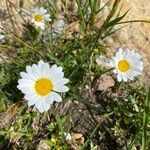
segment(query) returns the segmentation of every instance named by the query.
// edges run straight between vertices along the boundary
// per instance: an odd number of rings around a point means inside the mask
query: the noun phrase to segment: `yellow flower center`
[[[35,89],[38,94],[42,96],[44,96],[51,92],[53,88],[53,84],[52,83],[49,79],[45,78],[40,78],[42,79],[37,80],[35,84]]]
[[[34,17],[35,21],[40,22],[43,20],[43,15],[39,14],[36,14]]]
[[[118,67],[121,72],[126,72],[130,69],[130,65],[128,61],[124,60],[121,60],[120,62],[119,60]]]

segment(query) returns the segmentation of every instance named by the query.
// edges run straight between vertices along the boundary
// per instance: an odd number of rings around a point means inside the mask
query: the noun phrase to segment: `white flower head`
[[[136,52],[133,50],[128,49],[124,49],[120,48],[111,62],[111,64],[114,69],[114,73],[117,74],[117,79],[120,83],[123,79],[124,82],[127,82],[128,78],[129,80],[133,80],[134,78],[135,77],[142,74],[143,68],[143,63],[141,59],[141,55],[140,55]]]
[[[54,101],[59,102],[63,101],[62,100],[61,96],[56,92],[66,92],[70,89],[64,85],[70,81],[66,78],[64,78],[63,68],[56,65],[54,65],[50,67],[48,63],[44,63],[41,59],[36,66],[36,64],[34,64],[26,67],[26,72],[21,72],[20,74],[22,78],[18,80],[18,84],[17,88],[22,91],[25,95],[24,99],[28,101],[28,105],[29,107],[33,105],[42,113],[42,112],[47,111],[50,109],[51,103],[52,105]]]
[[[42,7],[37,7],[33,10],[32,15],[32,21],[35,25],[43,30],[44,30],[46,25],[45,23],[47,20],[47,22],[51,21],[50,14],[47,13],[47,10]]]

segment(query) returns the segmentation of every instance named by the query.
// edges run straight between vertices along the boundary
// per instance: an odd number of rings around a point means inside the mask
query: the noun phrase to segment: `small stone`
[[[82,133],[74,133],[72,136],[72,141],[76,143],[78,140],[78,143],[83,144],[84,144],[85,139]]]
[[[113,87],[115,85],[115,81],[114,80],[111,76],[104,74],[102,75],[93,82],[93,87],[94,91],[105,91],[111,87]]]
[[[45,141],[41,140],[37,148],[37,150],[51,150],[51,148],[47,145]]]

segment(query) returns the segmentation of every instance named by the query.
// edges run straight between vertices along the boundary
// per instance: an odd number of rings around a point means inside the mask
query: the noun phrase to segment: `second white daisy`
[[[37,7],[33,10],[32,15],[32,21],[35,25],[43,30],[44,30],[46,25],[45,22],[48,21],[46,22],[51,21],[50,14],[47,13],[47,10],[42,7]]]
[[[41,61],[39,61],[38,65],[34,64],[31,66],[27,66],[26,69],[27,72],[21,72],[20,74],[22,78],[18,80],[18,84],[17,88],[21,90],[25,95],[24,99],[25,98],[28,102],[29,107],[30,106],[35,105],[35,106],[41,113],[45,111],[48,111],[51,105],[54,101],[59,102],[63,101],[62,100],[61,96],[56,92],[66,92],[70,89],[64,85],[70,81],[66,78],[64,78],[64,73],[62,72],[63,68],[61,67],[57,67],[57,65],[53,65],[51,68],[48,63],[44,63],[41,59]]]
[[[134,78],[135,77],[141,74],[143,69],[143,62],[141,60],[141,56],[136,52],[133,51],[135,50],[125,49],[120,48],[111,62],[111,64],[114,69],[114,73],[117,74],[117,79],[120,83],[123,79],[124,82],[127,82],[128,79],[133,80]]]

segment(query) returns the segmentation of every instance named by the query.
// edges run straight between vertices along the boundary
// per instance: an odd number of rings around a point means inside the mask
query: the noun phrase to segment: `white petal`
[[[33,75],[28,74],[25,72],[20,72],[20,76],[23,78],[25,78],[29,80],[35,80],[35,77],[31,76]]]
[[[51,104],[48,99],[50,97],[46,96],[44,101],[43,102],[43,107],[45,108],[45,112],[47,112],[50,108]]]
[[[36,104],[38,101],[37,99],[33,99],[28,101],[28,106],[30,107]]]
[[[38,63],[38,67],[41,68],[42,68],[42,65],[45,64],[43,60],[40,60]]]
[[[53,90],[57,92],[65,92],[69,91],[69,88],[67,86],[61,85],[54,85]]]
[[[47,10],[42,7],[40,7],[39,12],[42,14],[46,14],[47,12]]]
[[[19,85],[17,87],[22,93],[30,95],[35,94],[36,94],[36,93],[33,88],[29,87],[24,87],[26,86],[23,87]]]
[[[127,77],[131,80],[135,79],[134,78],[133,75],[129,74],[127,74]]]
[[[32,70],[31,66],[26,66],[26,70],[29,75],[33,77],[32,78],[36,80],[37,79]]]
[[[24,96],[24,100],[25,99],[29,101],[31,100],[32,102],[32,100],[35,101],[36,100],[37,101],[39,97],[37,94],[31,93],[33,94],[27,94]]]
[[[47,21],[51,21],[50,15],[49,14],[45,14],[47,15],[44,15],[44,19]]]
[[[43,75],[43,77],[48,77],[50,73],[50,67],[48,63],[44,63],[42,66],[41,70]]]
[[[48,110],[50,106],[47,102],[44,97],[41,97],[39,101],[35,104],[35,106],[40,112],[41,113],[45,112],[43,111],[48,111]]]
[[[131,65],[134,67],[138,68],[139,66],[143,66],[143,62],[141,61],[136,61]]]
[[[63,68],[61,67],[57,67],[57,65],[53,65],[50,69],[50,73],[49,76],[50,78],[54,78],[55,81],[56,77],[58,80],[58,78],[62,78],[64,75],[63,71],[62,73]]]
[[[34,81],[26,79],[27,78],[22,78],[24,79],[19,79],[18,81],[19,85],[26,86],[26,85],[31,87],[34,83]]]
[[[52,104],[54,102],[52,101],[61,102],[62,101],[62,97],[57,93],[55,92],[51,92],[49,95],[49,100]]]
[[[35,75],[37,78],[42,77],[42,73],[38,66],[34,64],[32,66],[32,70]]]
[[[130,74],[134,76],[141,75],[142,73],[142,71],[134,69],[130,71]]]
[[[112,71],[116,74],[117,74],[117,70],[115,69]]]
[[[118,83],[119,82],[121,82],[122,81],[122,77],[119,73],[117,76]]]
[[[58,67],[55,63],[51,68],[52,73],[54,71],[55,72],[59,72],[57,73],[62,72],[63,68],[62,67]]]
[[[123,77],[122,78],[124,82],[127,82],[127,78],[128,79],[126,74],[125,74],[121,76]]]
[[[56,82],[64,77],[64,73],[62,71],[61,73],[55,74],[54,74],[50,77],[52,81],[52,82]]]
[[[25,79],[26,78],[22,79],[19,79],[18,82],[17,88],[23,92],[25,94],[33,94],[34,92],[34,84],[35,82],[31,80]]]
[[[122,49],[124,48],[119,48],[118,51],[118,53],[122,54],[124,50]]]
[[[42,60],[41,59],[38,63],[38,68],[41,73],[42,77],[43,77],[42,69],[43,70],[42,68],[44,67],[42,66],[45,65],[44,61]]]
[[[46,28],[45,23],[42,23],[38,26],[43,30],[45,30],[45,26]]]
[[[143,66],[137,66],[139,67],[136,66],[132,67],[131,71],[132,70],[134,71],[137,72],[137,75],[142,73],[143,69]]]
[[[140,60],[142,58],[141,55],[140,55],[137,53],[135,53],[135,56],[136,60]]]
[[[122,48],[120,48],[118,52],[117,51],[115,57],[119,60],[123,58],[124,57],[124,53]]]
[[[39,9],[41,8],[37,7],[34,9],[34,13],[39,13]]]
[[[138,68],[142,73],[143,67],[143,66],[139,66]]]
[[[57,65],[55,64],[53,65],[52,65],[50,69],[51,71],[51,72],[55,70],[56,68],[57,70]]]
[[[29,93],[33,93],[33,89],[31,85],[27,84],[23,85],[19,84],[18,86],[17,84],[17,88],[22,91],[22,92],[26,94]]]
[[[40,111],[38,112],[43,113],[45,110],[43,106],[42,105],[42,101],[38,101],[35,105],[35,107]]]
[[[64,85],[65,84],[69,82],[69,79],[65,78],[61,78],[63,79],[55,80],[54,84]]]

